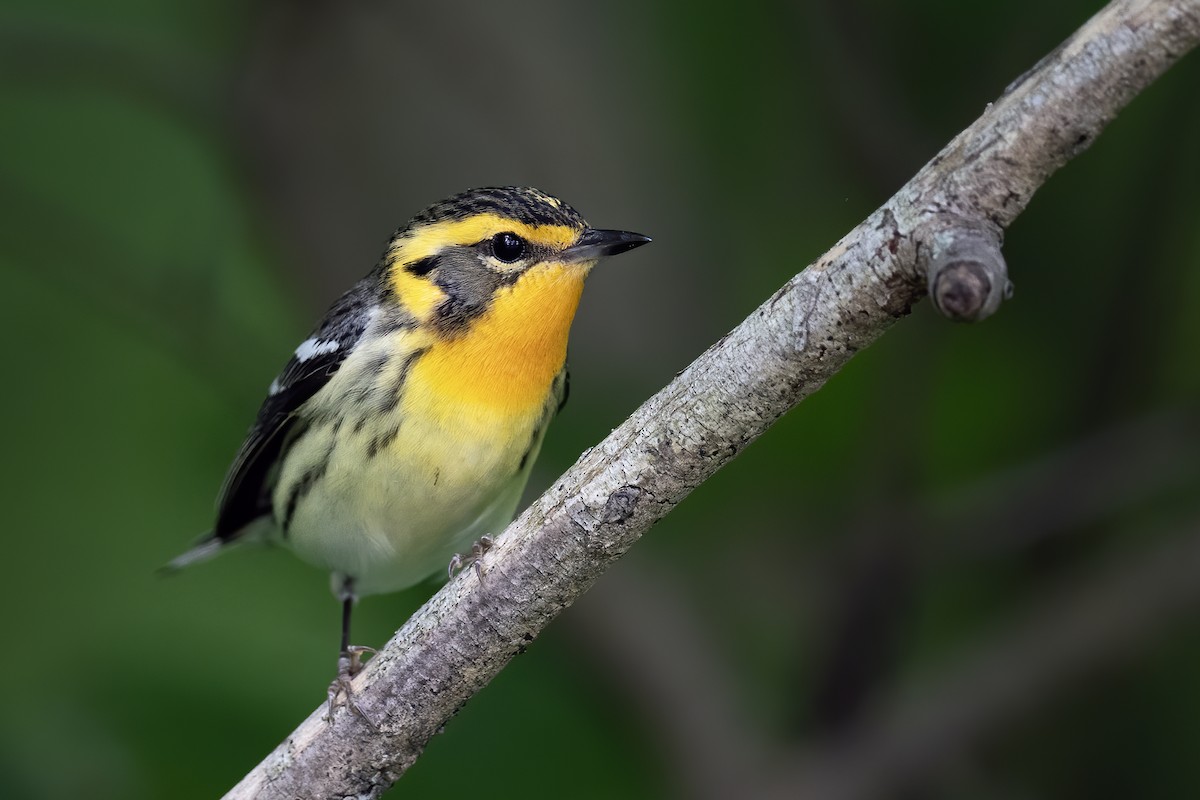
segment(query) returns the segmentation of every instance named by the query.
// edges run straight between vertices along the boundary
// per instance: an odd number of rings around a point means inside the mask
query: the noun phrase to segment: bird
[[[172,572],[215,555],[244,539],[263,539],[283,544],[301,559],[330,572],[332,589],[343,608],[336,677],[328,689],[328,719],[341,699],[374,728],[352,697],[351,680],[372,648],[350,644],[351,611],[360,597],[405,589],[439,572],[473,563],[477,572],[493,535],[511,522],[550,422],[565,404],[570,386],[566,361],[569,332],[588,273],[603,258],[628,251],[652,241],[641,233],[592,228],[577,211],[559,199],[534,188],[509,186],[468,190],[431,205],[394,233],[375,268],[340,297],[293,353],[273,382],[220,488],[213,530],[165,567]]]

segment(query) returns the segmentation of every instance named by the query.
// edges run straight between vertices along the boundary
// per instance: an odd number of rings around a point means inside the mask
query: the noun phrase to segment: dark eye
[[[496,258],[505,263],[511,263],[520,259],[526,251],[526,243],[522,238],[511,232],[505,232],[495,235],[492,239],[492,249]]]

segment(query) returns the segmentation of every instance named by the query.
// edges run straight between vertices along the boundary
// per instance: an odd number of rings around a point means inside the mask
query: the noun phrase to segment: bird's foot
[[[486,535],[481,537],[472,547],[468,555],[456,554],[452,557],[448,566],[448,578],[453,578],[458,571],[469,566],[473,566],[478,580],[482,583],[483,577],[481,561],[483,557],[494,545],[492,537]]]
[[[339,704],[339,698],[344,697],[345,704],[375,732],[380,732],[376,724],[357,703],[353,697],[352,678],[362,669],[362,656],[366,653],[374,654],[378,652],[372,648],[363,646],[349,646],[338,658],[338,673],[328,690],[328,707],[325,719],[332,723],[334,710]]]

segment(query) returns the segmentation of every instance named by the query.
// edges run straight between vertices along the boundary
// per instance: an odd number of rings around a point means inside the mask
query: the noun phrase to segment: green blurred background
[[[594,274],[572,338],[573,399],[550,433],[530,490],[540,490],[688,362],[871,211],[1005,88],[1101,6],[1091,1],[816,0],[806,3],[400,3],[3,0],[0,18],[0,278],[4,293],[3,500],[5,643],[0,666],[0,797],[36,798],[213,798],[232,785],[321,700],[333,666],[339,613],[322,574],[279,551],[247,549],[167,581],[152,572],[210,525],[215,491],[271,377],[331,300],[374,264],[390,231],[430,202],[473,185],[532,184],[562,196],[598,225],[646,231],[656,242]],[[1005,247],[1017,295],[986,325],[951,326],[924,304],[687,501],[455,718],[390,796],[561,797],[1166,798],[1200,794],[1200,313],[1200,57],[1191,56],[1135,101],[1090,150],[1050,181],[1011,230]],[[359,605],[355,641],[380,645],[431,592],[433,584]]]

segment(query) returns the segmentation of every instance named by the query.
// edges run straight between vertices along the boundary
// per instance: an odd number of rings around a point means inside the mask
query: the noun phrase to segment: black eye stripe
[[[436,267],[436,257],[430,256],[405,265],[405,269],[412,274],[418,276],[424,276],[430,273]]]
[[[499,260],[506,263],[512,263],[524,256],[527,250],[527,245],[524,239],[511,232],[502,232],[492,237],[491,241],[492,253]]]

